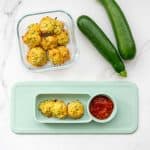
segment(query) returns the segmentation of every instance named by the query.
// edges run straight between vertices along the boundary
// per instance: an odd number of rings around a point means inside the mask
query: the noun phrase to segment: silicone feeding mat
[[[135,84],[128,82],[121,82],[116,81],[112,82],[26,82],[18,83],[14,86],[12,90],[11,105],[11,127],[12,131],[16,133],[31,134],[72,134],[126,134],[135,132],[138,126],[138,90]],[[66,124],[62,123],[57,124],[51,123],[42,123],[38,122],[35,118],[35,104],[36,96],[40,94],[51,94],[57,96],[57,94],[65,94],[66,96],[71,94],[74,95],[80,94],[78,95],[86,94],[90,97],[101,93],[108,93],[114,95],[116,99],[118,112],[116,116],[111,122],[102,124],[92,121],[88,123],[70,123]],[[88,102],[89,98],[84,97],[85,104]]]

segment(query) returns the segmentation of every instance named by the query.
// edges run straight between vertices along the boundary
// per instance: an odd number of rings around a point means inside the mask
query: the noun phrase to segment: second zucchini
[[[135,44],[134,39],[129,26],[125,16],[122,11],[118,4],[117,4],[115,0],[99,0],[103,5],[107,12],[112,25],[112,27],[114,31],[117,42],[119,52],[122,58],[126,60],[129,60],[134,58],[136,53],[136,48]]]

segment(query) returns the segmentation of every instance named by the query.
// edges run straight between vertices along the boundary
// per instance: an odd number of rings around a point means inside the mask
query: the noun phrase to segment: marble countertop
[[[79,31],[76,26],[75,31],[77,40],[77,44],[80,54],[78,59],[71,68],[63,70],[40,73],[33,73],[24,68],[21,62],[16,31],[16,25],[18,21],[23,15],[35,12],[40,12],[52,10],[64,10],[70,13],[75,21],[80,14],[85,14],[90,16],[98,23],[113,42],[115,45],[115,40],[112,31],[110,23],[104,10],[100,4],[95,0],[51,0],[0,0],[0,16],[1,20],[0,27],[0,41],[1,45],[0,52],[1,52],[0,59],[0,90],[1,94],[0,105],[0,149],[7,150],[27,150],[33,149],[39,150],[43,149],[64,150],[62,149],[69,150],[84,149],[89,150],[98,148],[106,150],[112,149],[119,150],[147,150],[150,145],[149,138],[150,140],[150,116],[149,118],[150,110],[150,68],[149,70],[150,62],[150,22],[149,18],[150,14],[150,1],[148,0],[139,1],[135,0],[118,0],[118,2],[124,11],[130,24],[137,46],[137,57],[132,61],[125,62],[128,72],[128,78],[121,80],[109,65],[97,52],[84,36]],[[125,80],[134,82],[138,85],[140,98],[139,105],[139,127],[136,133],[127,135],[17,135],[11,132],[9,125],[9,117],[10,91],[13,84],[19,81],[27,81],[32,80],[38,81],[42,80],[57,81],[70,81],[74,80],[79,81],[88,81]]]

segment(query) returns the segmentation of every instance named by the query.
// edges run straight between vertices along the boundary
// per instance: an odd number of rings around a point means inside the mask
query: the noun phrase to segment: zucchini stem
[[[126,70],[119,73],[121,77],[127,77],[127,71]]]

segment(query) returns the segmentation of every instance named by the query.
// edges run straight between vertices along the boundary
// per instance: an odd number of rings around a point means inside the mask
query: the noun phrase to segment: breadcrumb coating
[[[26,32],[26,33],[22,38],[24,43],[30,48],[32,48],[40,45],[41,41],[41,37],[38,32],[33,31],[30,31]]]
[[[64,45],[68,44],[69,40],[69,37],[67,32],[66,31],[62,31],[64,32],[61,32],[61,34],[57,35],[58,45],[62,46],[66,46]]]
[[[53,33],[56,35],[59,35],[62,31],[64,27],[64,23],[56,19],[55,20],[55,25]]]
[[[53,33],[55,25],[55,19],[54,19],[50,17],[46,16],[47,17],[43,17],[40,21],[40,25],[39,23],[40,27],[40,31],[43,33]]]
[[[67,105],[61,100],[57,100],[54,105],[52,109],[52,113],[54,117],[61,119],[65,118],[67,115]]]
[[[52,63],[55,65],[58,65],[63,64],[70,59],[70,53],[68,49],[69,48],[63,47],[65,46],[61,46],[56,48],[55,48],[48,51],[48,58],[51,62]]]
[[[41,42],[41,46],[45,49],[44,50],[52,49],[56,47],[57,47],[57,38],[54,36],[46,36],[48,37],[43,37]]]
[[[74,119],[78,119],[82,117],[84,113],[84,107],[82,103],[80,101],[76,100],[71,102],[68,104],[68,115],[69,117]]]
[[[53,100],[46,100],[42,102],[41,102],[38,107],[42,114],[48,117],[52,117],[52,109],[55,103],[55,101]]]
[[[46,64],[47,62],[47,58],[46,51],[44,50],[40,47],[36,47],[31,49],[30,49],[27,54],[27,58],[28,62],[32,64],[34,66],[38,66],[36,67],[41,66],[42,66]]]

